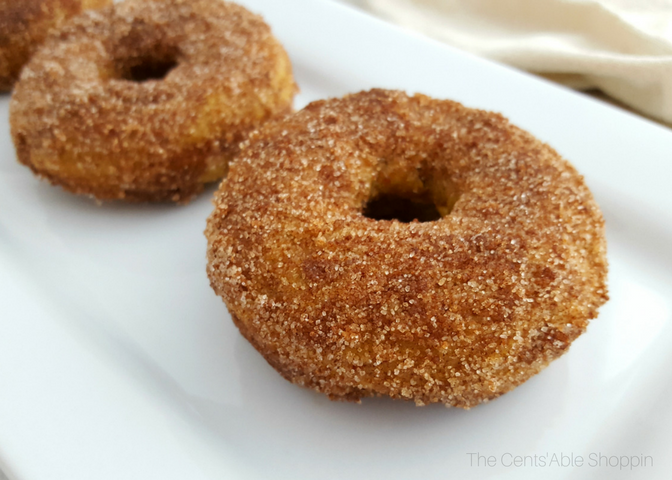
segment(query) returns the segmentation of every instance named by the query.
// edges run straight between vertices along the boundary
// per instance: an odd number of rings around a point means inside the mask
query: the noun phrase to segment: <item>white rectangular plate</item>
[[[205,273],[204,221],[211,209],[212,188],[188,206],[107,204],[102,207],[37,181],[27,169],[17,164],[9,135],[7,95],[0,98],[0,464],[12,478],[31,480],[225,479],[518,478],[668,478],[672,468],[672,369],[672,195],[672,133],[664,128],[531,77],[404,32],[338,4],[314,0],[246,0],[241,2],[265,17],[290,54],[300,88],[297,109],[313,100],[377,86],[419,92],[501,112],[557,149],[584,174],[604,212],[608,229],[611,301],[566,355],[520,388],[491,403],[468,411],[379,399],[365,400],[362,405],[329,402],[325,397],[289,384],[273,371],[236,330],[222,302],[211,291]],[[510,467],[514,456],[536,456],[538,466]],[[486,465],[474,453],[495,459]]]

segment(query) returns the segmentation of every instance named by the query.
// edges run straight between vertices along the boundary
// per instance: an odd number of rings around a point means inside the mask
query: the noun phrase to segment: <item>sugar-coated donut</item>
[[[17,79],[23,66],[46,37],[49,30],[53,28],[58,28],[64,21],[86,9],[99,8],[111,4],[113,0],[0,0],[0,91],[9,91]]]
[[[12,134],[19,160],[40,176],[74,193],[90,195],[100,200],[123,199],[134,201],[186,201],[202,190],[205,183],[217,180],[226,174],[228,163],[249,131],[271,117],[289,112],[296,88],[287,54],[260,17],[233,3],[208,0],[130,0],[98,11],[89,11],[71,20],[57,34],[50,37],[25,67],[13,95],[10,106]]]
[[[606,247],[602,215],[580,174],[551,148],[497,114],[468,108],[454,102],[384,90],[374,90],[314,103],[282,120],[269,122],[251,136],[215,197],[215,209],[207,221],[208,275],[215,292],[222,297],[242,334],[288,380],[327,394],[330,398],[354,400],[375,395],[468,408],[512,390],[566,351],[606,300]]]

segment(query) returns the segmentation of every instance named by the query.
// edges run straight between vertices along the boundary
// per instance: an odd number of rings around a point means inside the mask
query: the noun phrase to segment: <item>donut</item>
[[[284,119],[269,122],[249,138],[214,198],[215,207],[207,222],[207,271],[213,290],[222,297],[239,331],[285,379],[337,399],[358,401],[365,396],[381,396],[467,408],[489,401],[523,383],[567,350],[607,299],[607,266],[603,216],[580,175],[557,152],[497,114],[468,108],[452,101],[377,89],[313,103]]]
[[[202,190],[205,184],[219,179],[226,174],[229,159],[237,153],[239,144],[250,131],[271,117],[289,113],[296,89],[288,56],[262,19],[236,4],[209,0],[184,0],[138,1],[130,0],[100,10],[88,11],[73,19],[58,32],[50,37],[24,68],[10,102],[10,123],[18,160],[32,169],[34,173],[73,193],[92,196],[99,200],[162,201],[187,202]]]
[[[112,0],[0,0],[0,91],[9,91],[17,79],[22,68],[36,49],[45,39],[48,31],[52,28],[57,28],[62,25],[64,21],[86,9],[100,8],[110,4]]]

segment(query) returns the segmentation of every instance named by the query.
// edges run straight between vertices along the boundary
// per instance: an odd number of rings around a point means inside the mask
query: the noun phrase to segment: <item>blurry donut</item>
[[[89,195],[101,200],[121,199],[135,201],[186,201],[202,190],[205,183],[217,180],[226,174],[228,162],[250,130],[272,117],[289,112],[296,89],[288,56],[262,19],[240,6],[222,1],[196,0],[129,1],[97,11],[89,11],[73,19],[47,41],[26,66],[15,88],[10,107],[12,134],[19,161],[41,176],[73,193]]]
[[[48,32],[52,28],[58,28],[68,19],[86,9],[99,8],[111,4],[111,0],[0,0],[0,91],[9,91],[17,79],[23,66],[46,37]]]

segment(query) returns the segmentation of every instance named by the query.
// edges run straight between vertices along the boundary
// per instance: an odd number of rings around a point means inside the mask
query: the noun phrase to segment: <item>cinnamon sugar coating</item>
[[[101,8],[112,3],[112,0],[0,0],[0,91],[9,91],[18,78],[22,67],[45,39],[50,29],[59,27],[68,19],[78,14],[83,10]]]
[[[270,122],[252,135],[214,198],[215,209],[207,221],[208,273],[214,291],[223,298],[239,330],[284,378],[337,399],[355,400],[375,395],[468,408],[495,398],[521,384],[567,350],[607,299],[607,266],[603,216],[577,171],[551,148],[494,113],[466,108],[458,103],[394,91],[374,90],[314,103],[285,119]],[[396,220],[378,220],[362,215],[368,201],[385,196],[433,202],[442,217],[434,221],[402,223]]]
[[[129,0],[97,11],[88,11],[70,21],[58,32],[51,35],[23,70],[10,104],[10,121],[18,159],[40,176],[74,193],[93,196],[100,200],[122,199],[134,201],[187,201],[202,190],[204,183],[217,180],[226,174],[229,159],[237,153],[239,144],[249,132],[271,117],[289,112],[296,88],[287,54],[260,17],[235,4],[208,0]]]

